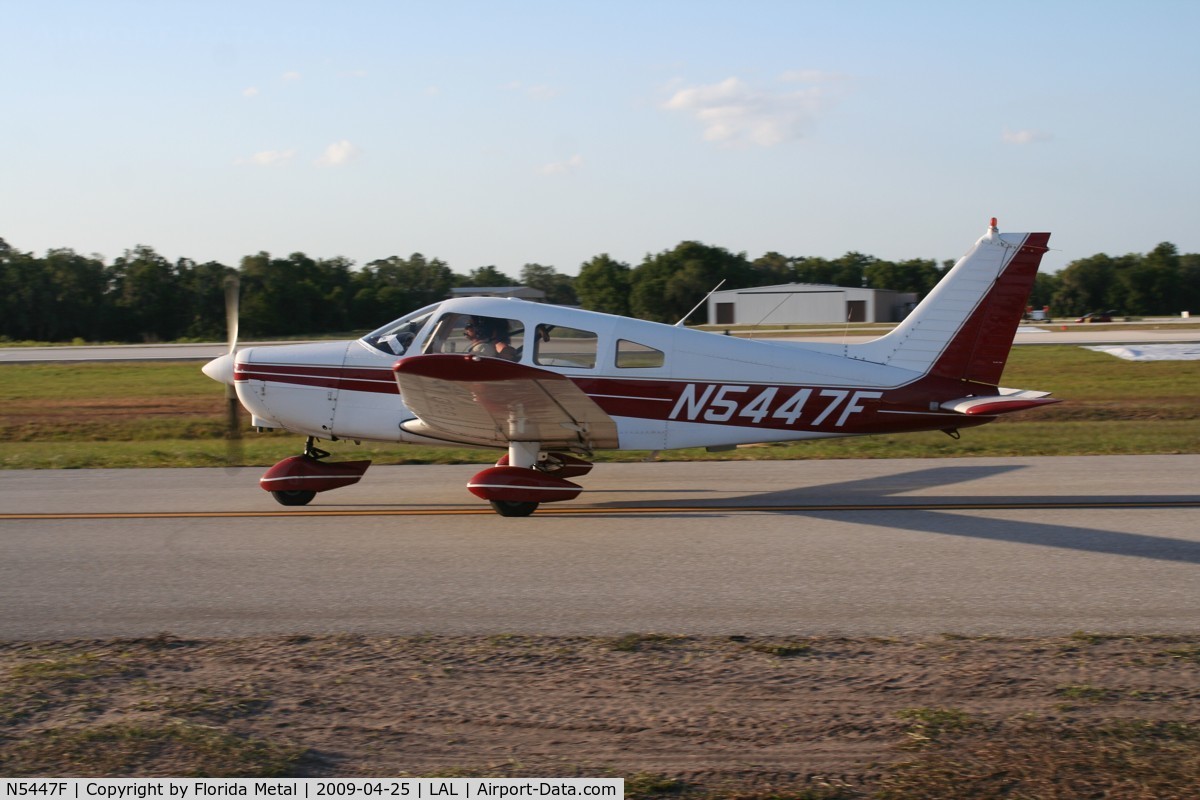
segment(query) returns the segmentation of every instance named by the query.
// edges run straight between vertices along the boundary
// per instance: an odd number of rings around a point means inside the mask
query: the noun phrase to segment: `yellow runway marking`
[[[691,505],[641,507],[635,506],[542,506],[535,516],[584,515],[625,515],[747,513],[795,513],[873,511],[948,511],[1082,509],[1167,509],[1200,507],[1200,498],[1186,499],[1111,501],[1020,501],[846,504],[778,505],[745,506]],[[0,513],[0,521],[180,519],[258,518],[281,519],[300,517],[462,516],[495,514],[490,507],[443,508],[301,509],[258,511],[135,512]]]

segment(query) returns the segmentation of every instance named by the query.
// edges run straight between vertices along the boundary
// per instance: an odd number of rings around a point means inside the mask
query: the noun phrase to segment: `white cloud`
[[[1023,145],[1044,142],[1048,142],[1053,140],[1053,135],[1046,132],[1028,129],[1013,131],[1006,128],[1002,134],[1002,141],[1008,144]]]
[[[240,159],[235,163],[266,167],[281,166],[289,162],[296,154],[296,149],[291,149],[282,151],[276,150],[261,151],[246,159]]]
[[[257,96],[260,92],[258,88],[253,86],[249,86],[241,92],[244,97],[251,98]]]
[[[702,126],[706,140],[731,146],[754,145],[767,147],[804,137],[820,113],[829,105],[831,98],[823,88],[816,86],[795,90],[776,92],[756,90],[734,76],[718,83],[689,87],[679,90],[663,105],[665,109],[684,112],[693,116]],[[786,81],[812,83],[816,72],[785,74]]]
[[[301,77],[301,73],[294,71],[288,71],[281,74],[281,79],[285,81],[298,81]]]
[[[360,150],[348,140],[343,139],[328,146],[321,157],[315,162],[321,166],[336,167],[344,165],[356,157]]]
[[[548,175],[561,174],[577,170],[583,166],[584,160],[579,154],[573,156],[568,160],[550,163],[543,166],[538,169],[539,173]]]

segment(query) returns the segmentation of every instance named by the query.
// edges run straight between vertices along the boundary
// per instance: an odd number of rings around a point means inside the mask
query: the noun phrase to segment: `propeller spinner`
[[[234,386],[234,373],[239,321],[239,292],[240,282],[237,275],[228,275],[224,283],[228,349],[226,354],[214,359],[203,366],[202,371],[206,376],[227,386],[226,398],[233,397],[236,401],[236,393],[232,391]]]

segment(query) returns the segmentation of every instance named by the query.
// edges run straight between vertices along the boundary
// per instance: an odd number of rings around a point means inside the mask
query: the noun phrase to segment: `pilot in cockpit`
[[[519,353],[511,345],[506,322],[489,317],[473,316],[464,327],[465,334],[470,342],[469,353],[486,357],[499,358],[515,362],[519,360]]]

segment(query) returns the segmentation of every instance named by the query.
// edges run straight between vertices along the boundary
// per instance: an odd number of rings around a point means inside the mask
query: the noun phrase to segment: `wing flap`
[[[616,448],[618,444],[616,423],[569,378],[559,373],[502,360],[469,355],[433,354],[403,358],[392,368],[406,406],[416,415],[419,421],[403,425],[409,432],[444,440],[488,446],[504,446],[513,441],[541,442],[545,447],[596,449]]]

